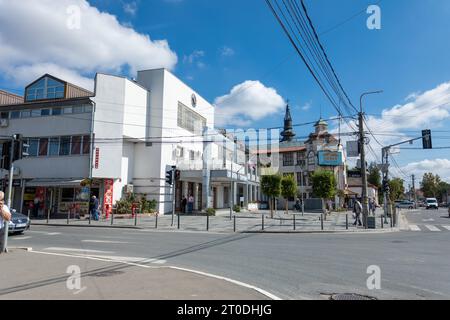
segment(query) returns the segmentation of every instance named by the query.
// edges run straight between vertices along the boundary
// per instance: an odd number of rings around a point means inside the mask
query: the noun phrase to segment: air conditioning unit
[[[125,193],[134,193],[134,186],[132,185],[126,185],[124,188]]]
[[[9,125],[9,120],[7,119],[0,119],[0,127],[8,127]]]

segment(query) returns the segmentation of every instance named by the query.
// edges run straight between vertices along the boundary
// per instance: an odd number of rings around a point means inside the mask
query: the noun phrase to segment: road
[[[10,246],[32,247],[34,251],[52,252],[58,254],[79,255],[115,258],[119,261],[140,261],[148,258],[160,264],[192,269],[226,277],[259,287],[283,299],[320,299],[335,293],[356,293],[383,299],[450,299],[450,220],[442,208],[440,211],[411,210],[405,214],[411,227],[409,231],[375,234],[227,234],[112,229],[61,227],[35,227],[24,235],[11,237],[9,241]],[[371,290],[367,288],[368,266],[378,266],[381,271],[381,290]],[[438,231],[428,226],[434,226]]]

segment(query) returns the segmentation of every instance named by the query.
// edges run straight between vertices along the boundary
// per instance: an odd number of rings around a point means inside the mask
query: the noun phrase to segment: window
[[[294,164],[294,160],[293,153],[289,152],[290,153],[284,153],[283,156],[283,166],[293,166]]]
[[[74,106],[73,109],[73,113],[76,114],[80,114],[84,112],[84,106]]]
[[[59,151],[60,139],[58,138],[50,138],[49,149],[49,156],[57,156],[59,155]]]
[[[1,112],[1,119],[8,119],[9,117],[9,112]]]
[[[70,136],[68,137],[62,137],[60,138],[60,142],[59,155],[61,156],[65,156],[70,155],[71,147],[70,149],[71,142],[71,138]]]
[[[84,136],[83,137],[83,147],[82,152],[84,155],[88,154],[89,156],[90,152],[90,136],[88,135]]]
[[[31,117],[40,117],[41,115],[41,110],[39,109],[33,109],[35,110],[31,110]]]
[[[189,155],[190,153],[190,160],[193,161],[195,160],[195,152],[194,151],[190,151]]]
[[[73,202],[75,196],[75,192],[74,188],[63,188],[61,194],[61,202]]]
[[[82,137],[80,136],[73,136],[72,139],[71,150],[71,154],[74,155],[80,155],[81,151],[81,147]]]
[[[47,138],[41,138],[39,142],[39,156],[47,156],[48,154],[48,145],[49,139]]]
[[[19,111],[12,111],[11,114],[11,119],[19,119],[20,117],[21,112]]]
[[[73,112],[73,108],[71,107],[64,107],[63,112],[65,114],[72,114]]]
[[[31,110],[23,110],[22,112],[21,110],[20,117],[23,118],[29,118],[31,115]]]
[[[206,125],[206,119],[204,118],[181,103],[178,103],[178,110],[177,121],[178,127],[182,128],[192,133],[197,134],[202,134],[203,129]]]
[[[36,157],[38,154],[39,139],[35,139],[33,138],[28,140],[29,147],[28,152],[30,157]]]
[[[51,111],[50,109],[42,109],[41,112],[41,116],[49,116]]]
[[[62,108],[58,107],[59,108],[53,108],[52,111],[52,115],[54,116],[63,114],[62,113]]]
[[[92,113],[93,109],[93,106],[91,105],[84,105],[84,112],[87,113]]]
[[[41,100],[46,99],[53,99],[64,98],[65,87],[65,83],[57,81],[49,77],[45,77],[27,88],[25,96],[27,101]]]

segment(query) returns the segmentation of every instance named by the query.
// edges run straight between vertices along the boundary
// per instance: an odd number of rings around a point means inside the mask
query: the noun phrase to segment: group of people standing
[[[181,211],[182,213],[186,213],[186,209],[187,209],[187,213],[192,214],[193,212],[195,199],[194,198],[191,194],[187,199],[184,195],[182,198],[181,205]]]

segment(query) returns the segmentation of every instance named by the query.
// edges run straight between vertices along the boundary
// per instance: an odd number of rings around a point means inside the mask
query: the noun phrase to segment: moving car
[[[427,198],[426,201],[426,207],[427,211],[429,209],[434,209],[438,210],[439,208],[439,206],[436,198]]]
[[[30,228],[30,223],[31,225],[30,219],[26,216],[22,214],[17,212],[13,209],[11,213],[12,217],[10,222],[9,223],[9,234],[18,234],[22,233]]]
[[[415,205],[415,203],[411,201],[405,200],[394,203],[395,204],[396,208],[405,209],[414,209]]]

